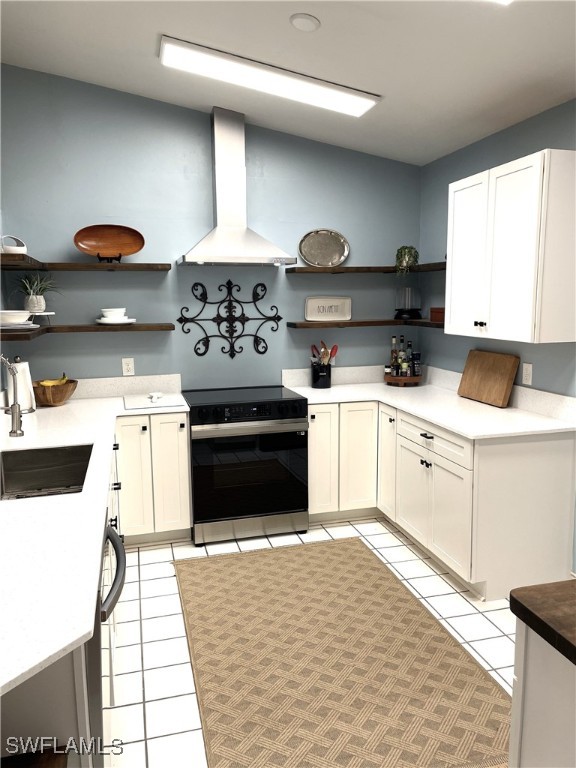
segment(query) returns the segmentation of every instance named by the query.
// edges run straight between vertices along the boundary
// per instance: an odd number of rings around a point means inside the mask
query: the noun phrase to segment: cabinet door
[[[151,423],[151,434],[154,498],[154,523],[156,532],[185,529],[191,527],[190,472],[189,436],[186,414],[155,414],[150,417]]]
[[[429,461],[429,452],[403,437],[397,437],[396,520],[404,529],[418,541],[426,546],[429,539],[430,520],[429,503],[430,467],[425,466]]]
[[[340,510],[348,510],[375,507],[377,491],[377,460],[378,408],[376,402],[365,402],[361,403],[344,403],[340,405]]]
[[[379,408],[378,446],[378,478],[377,507],[389,517],[395,519],[396,511],[396,409],[380,403]]]
[[[121,416],[117,421],[117,439],[119,446],[117,454],[118,472],[121,484],[120,501],[122,512],[121,533],[127,536],[154,532],[154,516],[149,416]]]
[[[309,406],[308,456],[309,510],[310,515],[338,510],[339,498],[339,407],[336,403]]]
[[[487,284],[488,278],[486,254],[486,230],[488,201],[489,171],[449,184],[449,198],[446,288],[445,333],[480,337],[486,335],[486,325],[477,325],[480,322],[488,323]]]
[[[530,342],[534,340],[542,192],[544,153],[540,152],[490,170],[487,239],[487,256],[491,266],[489,285],[490,309],[487,336],[491,338]]]
[[[472,472],[438,455],[432,454],[430,460],[432,465],[429,469],[431,480],[431,494],[430,498],[431,520],[427,548],[464,579],[469,581],[471,573],[472,519]]]

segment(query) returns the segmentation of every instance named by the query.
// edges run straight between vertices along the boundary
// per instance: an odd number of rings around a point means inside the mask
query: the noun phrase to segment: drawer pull
[[[121,482],[114,482],[112,485],[111,490],[116,491],[120,491],[121,489]]]
[[[394,423],[395,421],[395,419],[391,417],[389,417],[389,423]]]
[[[425,468],[429,468],[432,466],[431,462],[429,462],[424,459],[420,459],[420,463],[421,465],[427,467]]]
[[[420,436],[426,439],[434,440],[434,436],[429,434],[425,432],[421,433],[420,432]]]
[[[488,324],[487,323],[483,321],[479,321],[475,320],[473,324],[474,324],[475,327],[484,327]]]

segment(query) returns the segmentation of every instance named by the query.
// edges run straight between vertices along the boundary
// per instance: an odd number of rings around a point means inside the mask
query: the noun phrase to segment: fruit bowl
[[[45,383],[49,380],[37,381],[33,381],[33,388],[36,404],[41,407],[54,406],[62,406],[71,396],[77,387],[78,381],[73,379],[68,379],[61,383]]]

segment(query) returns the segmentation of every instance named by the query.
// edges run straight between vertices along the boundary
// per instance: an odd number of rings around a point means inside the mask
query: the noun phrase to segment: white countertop
[[[0,416],[0,449],[4,451],[92,443],[93,448],[82,492],[58,496],[0,501],[0,692],[6,692],[82,644],[92,636],[97,593],[99,585],[116,417],[148,413],[176,413],[188,410],[184,400],[172,397],[170,402],[180,403],[172,407],[125,411],[123,397],[71,399],[62,407],[38,409],[35,413],[23,415],[24,437],[9,438],[10,415]]]
[[[538,434],[576,431],[576,422],[562,420],[513,407],[499,408],[458,396],[456,392],[436,386],[426,384],[415,387],[397,387],[377,382],[335,385],[327,389],[316,389],[309,386],[288,386],[294,391],[306,397],[310,405],[325,403],[376,401],[389,405],[471,439],[504,438]]]

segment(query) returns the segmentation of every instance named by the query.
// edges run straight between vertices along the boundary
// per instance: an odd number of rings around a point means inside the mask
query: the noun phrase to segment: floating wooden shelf
[[[381,266],[347,267],[341,266],[339,267],[287,267],[284,272],[294,274],[337,274],[368,273],[396,274],[396,266]],[[410,273],[441,271],[446,271],[446,261],[416,265],[410,269]]]
[[[381,326],[403,326],[407,325],[414,326],[438,328],[443,328],[445,323],[432,322],[426,319],[416,320],[400,320],[391,319],[387,320],[368,320],[346,321],[309,321],[287,322],[287,327],[292,328],[345,328],[358,327]]]
[[[139,271],[148,271],[165,272],[171,269],[171,263],[121,262],[106,263],[95,261],[91,263],[81,262],[41,262],[26,254],[0,254],[0,265],[3,270],[18,271],[30,270],[43,271],[109,271],[113,272],[122,271],[132,272]]]
[[[385,320],[327,321],[309,321],[287,322],[287,328],[341,328],[383,326],[401,326],[406,325],[436,328],[444,328],[444,322],[433,322],[427,319],[413,319],[402,320],[391,319]],[[340,267],[288,267],[285,271],[292,274],[338,274],[369,273],[396,274],[396,266],[390,266]],[[418,265],[411,268],[410,272],[437,272],[446,270],[446,261]]]
[[[13,331],[7,330],[0,331],[0,340],[5,342],[12,341],[27,341],[49,333],[96,333],[141,332],[174,331],[176,326],[171,323],[136,323],[129,325],[107,325],[93,324],[47,325],[39,328],[28,330],[18,330]]]

